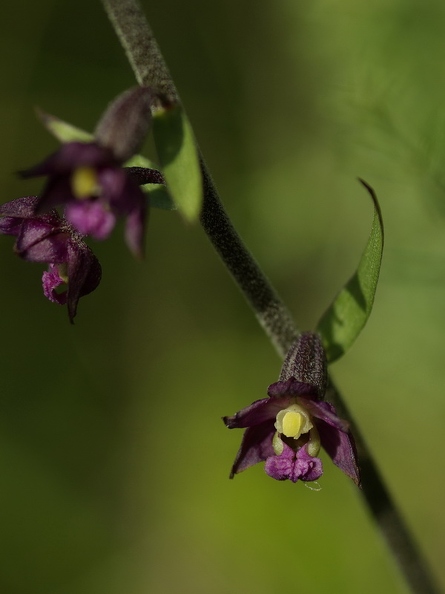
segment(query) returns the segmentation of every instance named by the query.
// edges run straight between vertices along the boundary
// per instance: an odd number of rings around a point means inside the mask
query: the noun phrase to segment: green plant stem
[[[299,331],[288,310],[267,279],[235,230],[222,204],[202,156],[201,161],[204,190],[204,201],[200,220],[203,228],[253,310],[259,322],[274,345],[279,355],[284,358],[293,341],[298,337]],[[331,382],[327,398],[334,403],[340,416],[348,420],[358,448],[362,479],[362,493],[369,510],[380,529],[406,580],[415,594],[440,594],[432,575],[388,490],[359,429],[338,390]],[[101,0],[125,50],[139,84],[150,86],[167,96],[170,100],[180,102],[179,96],[161,53],[143,12],[137,0]]]

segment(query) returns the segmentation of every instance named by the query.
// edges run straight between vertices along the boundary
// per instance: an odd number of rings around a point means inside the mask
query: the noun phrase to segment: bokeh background
[[[261,397],[279,374],[280,362],[199,226],[186,226],[177,214],[152,210],[144,263],[133,261],[124,244],[120,226],[108,242],[92,246],[103,264],[103,280],[97,292],[81,300],[75,326],[70,326],[65,309],[46,301],[41,292],[39,265],[22,262],[11,252],[12,238],[0,237],[1,294],[0,446],[0,591],[5,594],[224,594],[293,592],[400,593],[407,592],[353,484],[326,460],[321,492],[269,479],[259,465],[229,482],[228,474],[242,434],[225,430],[220,418]],[[444,367],[445,299],[445,36],[445,8],[441,0],[377,0],[367,4],[350,0],[212,0],[142,1],[186,106],[200,144],[233,221],[303,328],[310,330],[356,266],[373,220],[370,202],[355,178],[366,178],[380,197],[386,228],[386,248],[375,308],[366,328],[349,353],[331,368],[379,463],[385,479],[439,580],[445,585]],[[57,146],[35,118],[34,105],[90,131],[111,98],[134,84],[133,76],[99,1],[18,0],[2,4],[0,23],[0,201],[39,192],[40,180],[18,181],[13,172],[36,163]]]

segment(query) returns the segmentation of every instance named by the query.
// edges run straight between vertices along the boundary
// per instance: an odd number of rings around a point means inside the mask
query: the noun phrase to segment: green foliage
[[[60,142],[90,142],[94,139],[93,135],[62,120],[55,116],[46,113],[38,109],[37,114],[39,118],[48,131],[54,135]]]
[[[316,330],[321,334],[328,361],[331,363],[343,355],[351,346],[365,325],[371,312],[378,281],[384,243],[383,220],[377,198],[372,188],[362,180],[359,180],[368,191],[374,203],[374,217],[370,236],[367,244],[356,271],[322,317]]]
[[[180,105],[175,107],[159,111],[154,117],[153,132],[159,160],[163,174],[167,182],[168,189],[174,201],[186,220],[191,221],[196,220],[200,213],[203,196],[202,179],[197,149],[191,125],[184,111]]]

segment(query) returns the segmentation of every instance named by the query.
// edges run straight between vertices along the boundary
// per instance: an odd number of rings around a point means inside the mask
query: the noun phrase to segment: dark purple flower
[[[355,444],[346,422],[338,417],[332,404],[323,401],[326,385],[326,363],[323,349],[318,335],[309,332],[301,335],[291,348],[283,365],[279,380],[268,388],[269,397],[257,401],[230,417],[222,418],[228,428],[246,428],[243,439],[231,471],[230,477],[261,461],[266,461],[265,470],[268,475],[278,480],[305,481],[315,481],[322,475],[322,464],[317,455],[322,446],[334,463],[359,486],[360,480]]]
[[[97,287],[101,279],[101,267],[97,259],[76,230],[54,210],[42,215],[34,215],[39,198],[33,196],[16,199],[0,206],[0,233],[16,236],[14,251],[26,261],[45,263],[49,265],[48,270],[43,273],[42,281],[44,294],[49,300],[62,305],[67,303],[69,318],[72,323],[75,316],[79,299],[91,292]],[[61,285],[66,285],[65,291],[61,292],[55,290]]]
[[[140,188],[139,184],[164,182],[162,176],[157,170],[138,168],[123,168],[122,164],[137,152],[150,126],[152,95],[147,87],[138,87],[122,93],[108,108],[96,128],[94,142],[69,142],[62,145],[60,149],[39,164],[20,173],[22,177],[47,176],[48,180],[36,206],[36,214],[41,214],[58,205],[65,205],[65,218],[83,235],[90,235],[99,240],[107,238],[114,227],[117,216],[126,218],[125,238],[130,250],[137,256],[142,256],[147,208],[147,197]]]

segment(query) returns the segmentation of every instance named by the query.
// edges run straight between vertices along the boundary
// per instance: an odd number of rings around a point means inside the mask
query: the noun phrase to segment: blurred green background
[[[259,465],[229,482],[228,475],[242,432],[227,431],[219,419],[262,397],[279,372],[281,363],[199,227],[184,225],[177,214],[151,211],[145,262],[134,262],[124,244],[121,225],[108,242],[92,246],[103,264],[104,278],[98,290],[80,301],[75,327],[69,325],[66,310],[49,302],[42,296],[39,265],[22,262],[11,253],[12,238],[0,237],[1,294],[0,527],[0,592],[7,594],[224,594],[294,592],[374,594],[407,592],[352,483],[326,460],[321,492],[269,479]],[[349,0],[243,0],[202,0],[154,2],[142,1],[179,89],[203,151],[233,221],[304,329],[311,329],[356,266],[373,220],[370,201],[356,180],[359,175],[376,189],[384,215],[387,243],[373,316],[354,347],[332,370],[375,455],[392,492],[433,569],[445,586],[444,366],[445,298],[445,69],[445,8],[441,0],[377,0],[367,4]],[[0,22],[0,114],[1,202],[40,191],[40,180],[19,181],[12,172],[38,162],[57,145],[35,119],[34,105],[90,131],[108,102],[135,81],[99,1],[19,0],[3,4]]]

